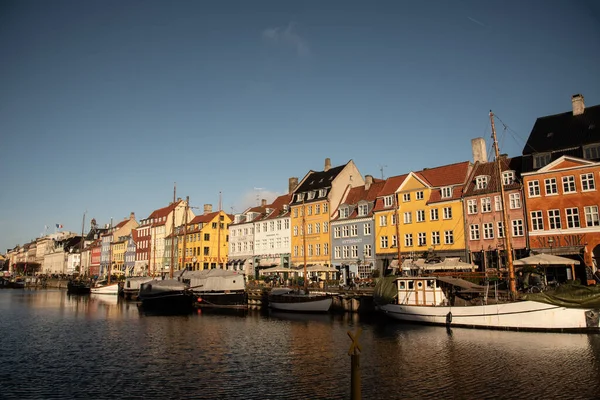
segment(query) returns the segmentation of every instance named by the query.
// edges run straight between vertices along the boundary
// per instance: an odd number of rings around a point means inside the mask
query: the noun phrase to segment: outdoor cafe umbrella
[[[513,262],[513,265],[519,266],[523,265],[542,266],[546,267],[548,266],[552,266],[569,265],[571,268],[573,279],[575,279],[575,274],[574,265],[578,265],[581,263],[579,261],[564,257],[557,256],[551,254],[542,253],[520,259]]]

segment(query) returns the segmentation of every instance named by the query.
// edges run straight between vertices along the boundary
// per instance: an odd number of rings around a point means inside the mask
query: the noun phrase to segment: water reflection
[[[2,397],[37,398],[155,398],[252,399],[275,398],[347,399],[350,394],[350,358],[347,354],[351,342],[346,333],[361,328],[361,368],[363,399],[428,398],[595,398],[600,391],[600,335],[550,334],[471,330],[454,328],[449,335],[445,328],[408,325],[376,317],[367,319],[354,314],[332,315],[293,314],[268,311],[201,310],[184,316],[148,316],[140,312],[136,303],[94,296],[68,296],[63,291],[12,291],[0,290],[0,331],[5,351],[0,353],[0,365],[11,366],[3,370]],[[21,385],[25,376],[29,385]]]

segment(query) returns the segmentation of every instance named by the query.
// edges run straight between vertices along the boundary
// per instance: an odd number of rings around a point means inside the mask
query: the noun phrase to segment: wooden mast
[[[80,252],[79,275],[83,274],[82,273],[83,255],[84,242],[85,218],[87,210],[83,215],[82,228],[82,236],[80,244],[80,249],[79,254]]]
[[[395,208],[396,224],[396,239],[398,262],[398,271],[400,272],[402,271],[401,254],[400,241],[399,220],[399,205],[398,198],[399,194],[395,192],[394,195]]]
[[[218,214],[217,219],[217,263],[218,269],[221,269],[220,256],[220,229],[221,221],[220,223],[221,211],[221,192],[219,192]]]
[[[109,259],[108,272],[107,285],[111,284],[112,262],[112,242],[114,238],[113,237],[113,219],[111,216],[110,230],[111,238],[111,242],[109,248]]]
[[[303,263],[304,285],[304,290],[305,294],[308,294],[308,287],[307,264],[307,260],[306,255],[307,251],[306,244],[306,240],[305,217],[305,207],[304,200],[303,198],[302,209],[302,229],[303,245],[302,250],[303,248]]]
[[[171,254],[170,271],[169,275],[171,279],[173,278],[174,266],[174,255],[175,251],[174,246],[174,233],[175,223],[176,201],[176,183],[174,184],[173,199],[172,221],[171,238]]]
[[[189,202],[189,196],[186,196],[186,202],[184,210],[185,215],[184,216],[183,240],[182,255],[182,264],[184,270],[186,267],[186,259],[185,261],[186,254],[187,228],[188,218],[187,218]]]
[[[502,170],[498,142],[497,140],[493,113],[490,109],[489,117],[490,115],[491,126],[495,152],[498,181],[500,188],[502,210],[504,230],[505,246],[507,257],[507,265],[509,277],[509,289],[512,297],[515,298],[517,294],[511,242],[511,228],[508,223],[508,216],[506,212],[505,201],[505,195],[504,186],[502,178]]]

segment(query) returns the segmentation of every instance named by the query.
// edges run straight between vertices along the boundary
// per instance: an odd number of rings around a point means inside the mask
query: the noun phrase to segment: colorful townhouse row
[[[205,205],[203,214],[195,216],[187,200],[180,200],[153,212],[138,224],[133,214],[113,227],[98,228],[94,225],[82,243],[66,238],[43,238],[8,251],[9,265],[14,266],[33,260],[40,262],[42,272],[78,270],[99,276],[110,270],[131,275],[164,273],[172,267],[194,269],[227,268],[258,277],[264,269],[274,266],[297,268],[307,265],[333,266],[340,271],[353,272],[361,277],[368,277],[376,270],[383,274],[411,259],[433,257],[455,257],[484,269],[504,267],[506,262],[505,240],[508,235],[516,260],[533,252],[550,253],[578,260],[593,273],[600,254],[600,194],[596,182],[600,177],[600,106],[585,107],[583,95],[573,95],[571,112],[537,118],[521,156],[502,155],[489,161],[485,140],[479,137],[471,141],[473,160],[404,173],[384,180],[361,174],[353,161],[333,167],[327,157],[322,171],[310,171],[301,179],[290,177],[287,192],[268,204],[265,199],[257,206],[232,215]],[[501,185],[505,196],[501,199]]]

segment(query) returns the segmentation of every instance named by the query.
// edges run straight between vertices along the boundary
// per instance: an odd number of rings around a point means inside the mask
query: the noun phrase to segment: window
[[[350,234],[353,238],[354,237],[358,236],[358,229],[356,224],[350,226]]]
[[[384,207],[391,207],[393,204],[393,196],[385,196],[384,199]]]
[[[410,202],[410,193],[404,193],[403,196],[403,202]]]
[[[208,256],[210,253],[209,247],[204,247],[203,250],[203,255]]]
[[[432,208],[434,209],[430,209],[430,220],[433,221],[437,221],[439,219],[439,215],[438,210],[437,208]]]
[[[588,191],[595,190],[595,185],[594,176],[591,172],[587,174],[582,174],[581,177],[581,183],[582,191]]]
[[[476,214],[477,212],[477,200],[475,199],[471,200],[468,200],[467,203],[467,213],[470,214]]]
[[[565,211],[566,212],[567,226],[569,228],[579,228],[580,226],[580,222],[579,217],[578,208],[566,208]]]
[[[487,188],[488,182],[488,176],[477,176],[476,179],[476,189],[479,190]]]
[[[358,216],[366,216],[368,213],[368,205],[366,204],[362,204],[358,206]]]
[[[519,219],[520,220],[512,220],[512,232],[514,237],[523,236],[524,234],[523,225],[523,221]]]
[[[285,230],[289,230],[290,225],[290,221],[289,219],[285,219],[284,222],[284,228]]]
[[[320,223],[316,222],[318,223],[315,223],[315,233],[320,233],[320,225],[321,227]]]
[[[315,213],[316,215],[320,214],[320,204],[316,204],[315,207]]]
[[[347,218],[349,214],[349,208],[347,207],[342,207],[340,210],[340,218]]]
[[[470,233],[470,240],[479,240],[480,238],[479,225],[477,224],[471,224],[470,227],[469,231]]]
[[[443,211],[444,215],[444,219],[452,219],[452,208],[450,207],[444,207]]]
[[[419,232],[418,235],[418,245],[421,246],[426,246],[426,233],[423,232]]]
[[[395,226],[397,223],[397,214],[395,213],[391,215],[391,225]]]
[[[365,223],[364,226],[364,235],[371,235],[371,227],[370,223]]]
[[[204,236],[204,240],[206,241],[210,241],[210,235],[209,233],[205,233]]]
[[[312,224],[307,224],[307,234],[312,234],[313,232],[313,228]]]
[[[349,227],[350,226],[346,225],[342,227],[342,237],[348,237],[349,235]]]
[[[327,192],[327,190],[325,189],[320,189],[319,192],[319,197],[325,197]]]
[[[365,246],[364,244],[364,249],[363,253],[365,257],[372,257],[372,246],[370,244],[366,244]]]
[[[339,246],[335,246],[334,249],[334,258],[336,259],[340,259],[340,248]]]
[[[319,256],[321,253],[321,246],[318,242],[315,246],[315,252],[316,256]]]
[[[563,186],[563,193],[572,193],[576,191],[575,185],[575,181],[574,176],[565,176],[562,178]]]
[[[334,238],[340,238],[341,236],[341,228],[340,226],[336,226],[332,229],[334,229],[333,233]]]
[[[445,244],[453,244],[454,242],[453,232],[452,230],[448,230],[446,231],[445,232]]]
[[[309,205],[307,208],[307,215],[310,215],[308,216],[312,215],[312,205]]]
[[[600,144],[594,144],[586,146],[585,146],[583,150],[584,152],[584,158],[589,160],[593,159],[597,159],[600,158]]]
[[[313,200],[315,197],[315,192],[313,191],[307,193],[307,199],[309,200]]]
[[[417,210],[416,213],[416,221],[419,222],[424,222],[425,220],[425,210]]]
[[[293,236],[298,236],[298,226],[294,226],[293,229]]]
[[[358,246],[356,245],[352,245],[350,249],[351,251],[351,258],[356,259],[358,258]]]
[[[314,248],[312,244],[309,244],[308,247],[308,256],[313,256]]]
[[[329,253],[329,245],[328,243],[324,243],[323,246],[323,255],[328,255]]]
[[[300,202],[304,200],[304,195],[303,193],[299,193],[298,195],[297,193],[296,200],[298,202]]]
[[[529,197],[535,197],[540,196],[540,192],[539,181],[535,180],[528,182],[528,189]]]
[[[405,246],[408,247],[412,247],[413,245],[413,238],[412,233],[409,233],[404,235]]]
[[[293,252],[294,256],[298,256],[299,252],[298,251],[298,246],[294,246]]]
[[[550,163],[551,159],[551,154],[549,153],[541,153],[539,154],[535,154],[533,157],[533,165],[534,169],[538,169],[543,167]]]
[[[381,236],[380,239],[380,247],[383,248],[387,248],[388,246],[388,237],[386,236]]]
[[[417,191],[416,194],[416,199],[419,200],[423,200],[424,198],[424,192],[422,191]]]
[[[504,229],[503,222],[501,221],[497,223],[498,234],[497,237],[500,238],[504,238]]]
[[[557,208],[552,210],[548,210],[549,228],[552,229],[561,229],[561,223],[560,212]]]
[[[545,187],[546,195],[553,195],[558,194],[558,192],[556,178],[549,178],[545,179]]]
[[[439,245],[441,243],[440,240],[440,232],[438,231],[433,231],[431,234],[431,244],[435,246],[435,245]]]
[[[503,185],[509,185],[514,183],[515,181],[515,171],[504,171],[502,175],[503,181]]]
[[[328,203],[324,203],[323,206],[323,214],[327,214],[328,212]]]
[[[391,247],[393,248],[397,248],[398,244],[398,239],[396,235],[394,235],[392,236],[392,240]]]
[[[381,215],[379,220],[380,226],[387,226],[387,215]]]
[[[214,221],[211,225],[213,229],[216,229],[217,227],[217,223],[215,222]]]
[[[445,187],[441,189],[441,197],[444,198],[448,198],[452,197],[452,188],[450,187]]]
[[[520,193],[512,193],[509,195],[510,205],[510,209],[518,209],[522,207],[521,202]]]
[[[482,213],[492,212],[491,211],[491,197],[481,198],[481,209]]]
[[[542,211],[532,211],[531,214],[532,231],[537,231],[544,230],[543,219]]]
[[[502,200],[500,195],[497,195],[494,197],[495,211],[501,211],[502,209]]]
[[[293,217],[296,218],[298,217],[298,208],[295,208],[293,211]]]
[[[593,205],[595,206],[588,206],[584,207],[585,217],[586,221],[586,225],[587,227],[596,226],[600,226],[600,223],[598,207],[598,206]]]
[[[403,214],[404,218],[404,224],[408,224],[412,223],[412,213],[410,212],[406,212]]]
[[[494,230],[493,223],[489,222],[491,223],[484,223],[483,226],[484,239],[493,239],[494,237]]]

